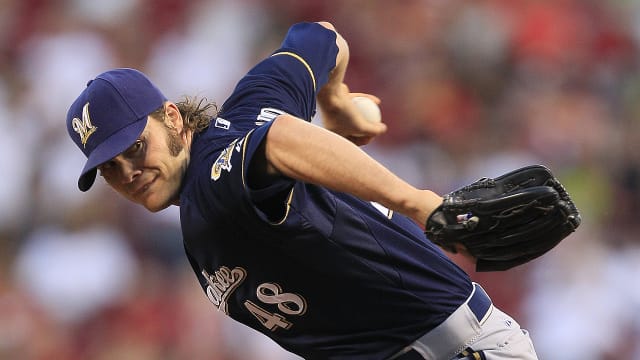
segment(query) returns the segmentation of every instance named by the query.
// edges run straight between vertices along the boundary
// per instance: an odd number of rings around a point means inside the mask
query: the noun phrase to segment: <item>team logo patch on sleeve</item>
[[[211,179],[215,181],[219,179],[221,175],[223,170],[230,172],[232,168],[231,160],[233,153],[234,148],[239,139],[236,139],[225,148],[221,153],[214,163],[211,170]]]

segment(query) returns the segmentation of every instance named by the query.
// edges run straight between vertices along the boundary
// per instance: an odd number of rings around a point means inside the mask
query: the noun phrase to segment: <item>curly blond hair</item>
[[[209,126],[213,118],[217,117],[218,107],[214,102],[208,102],[206,98],[185,97],[182,101],[175,103],[182,116],[184,127],[191,130],[195,133],[201,132]],[[157,119],[164,119],[165,113],[164,105],[154,111],[149,115]]]

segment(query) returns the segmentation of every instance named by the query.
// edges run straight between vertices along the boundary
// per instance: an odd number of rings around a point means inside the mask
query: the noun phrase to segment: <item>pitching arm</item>
[[[338,53],[336,59],[336,65],[329,75],[329,81],[318,91],[317,100],[321,111],[323,124],[325,128],[346,138],[358,145],[368,144],[374,137],[386,132],[386,124],[367,121],[357,110],[351,99],[356,96],[365,96],[372,99],[379,105],[381,100],[374,95],[361,93],[351,93],[349,88],[344,82],[349,60],[349,47],[346,41],[336,30],[333,25],[327,22],[320,22],[319,24],[336,33],[336,44],[338,48]]]
[[[394,174],[351,142],[327,130],[289,115],[281,115],[273,123],[263,144],[264,150],[263,174],[270,176],[282,175],[302,181],[319,185],[341,192],[349,193],[364,200],[377,202],[395,211],[405,214],[420,224],[424,224],[431,213],[443,201],[440,196],[431,191],[417,189]]]

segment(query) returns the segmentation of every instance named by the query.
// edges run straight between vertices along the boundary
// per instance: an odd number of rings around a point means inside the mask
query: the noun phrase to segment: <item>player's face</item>
[[[166,119],[163,121],[150,117],[145,128],[137,141],[126,150],[114,158],[98,167],[101,175],[112,188],[129,200],[142,205],[152,212],[160,211],[172,204],[177,204],[179,199],[179,188],[188,163],[189,156],[186,144],[186,137],[181,137],[173,123]],[[172,109],[168,111],[177,111],[177,109]]]

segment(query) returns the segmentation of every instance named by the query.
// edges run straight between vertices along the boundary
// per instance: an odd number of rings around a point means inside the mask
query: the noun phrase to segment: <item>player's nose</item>
[[[139,175],[143,172],[133,161],[126,159],[121,158],[117,161],[120,172],[120,182],[126,185],[134,182]]]

